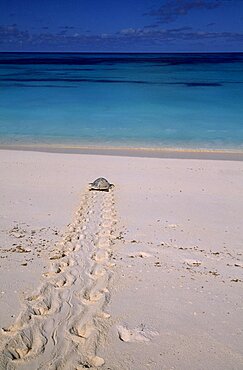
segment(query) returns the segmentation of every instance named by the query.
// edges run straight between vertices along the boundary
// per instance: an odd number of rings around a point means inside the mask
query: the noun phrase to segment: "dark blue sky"
[[[138,51],[173,52],[190,51],[243,51],[243,0],[125,0],[4,0],[0,0],[0,51],[123,51]]]

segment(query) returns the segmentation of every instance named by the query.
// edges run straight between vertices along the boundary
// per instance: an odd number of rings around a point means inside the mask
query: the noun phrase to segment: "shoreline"
[[[26,151],[35,152],[57,153],[70,154],[102,155],[107,156],[132,157],[151,158],[186,159],[195,159],[218,160],[243,161],[243,150],[215,149],[207,149],[179,148],[139,147],[123,147],[101,146],[83,146],[61,145],[43,145],[39,144],[35,145],[13,145],[8,144],[4,145],[0,145],[0,150]]]

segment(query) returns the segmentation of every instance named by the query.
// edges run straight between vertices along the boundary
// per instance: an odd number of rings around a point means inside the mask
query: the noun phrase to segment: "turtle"
[[[101,177],[99,178],[98,178],[93,182],[88,185],[90,185],[90,189],[89,190],[106,191],[108,192],[114,185],[109,183],[108,180],[102,177]]]

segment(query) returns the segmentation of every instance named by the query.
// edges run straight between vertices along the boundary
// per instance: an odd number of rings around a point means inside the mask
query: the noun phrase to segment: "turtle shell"
[[[108,191],[112,186],[113,185],[109,183],[108,180],[102,177],[98,178],[93,182],[89,185],[91,185],[90,189],[93,190],[101,190]]]

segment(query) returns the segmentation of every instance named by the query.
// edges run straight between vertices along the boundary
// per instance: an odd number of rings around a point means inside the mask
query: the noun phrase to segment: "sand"
[[[89,368],[142,370],[147,369],[243,369],[243,318],[243,229],[242,224],[243,202],[243,162],[192,159],[147,158],[0,150],[0,200],[1,208],[0,233],[0,369],[76,369]],[[108,193],[88,192],[88,183],[100,176],[106,176],[116,186]]]

